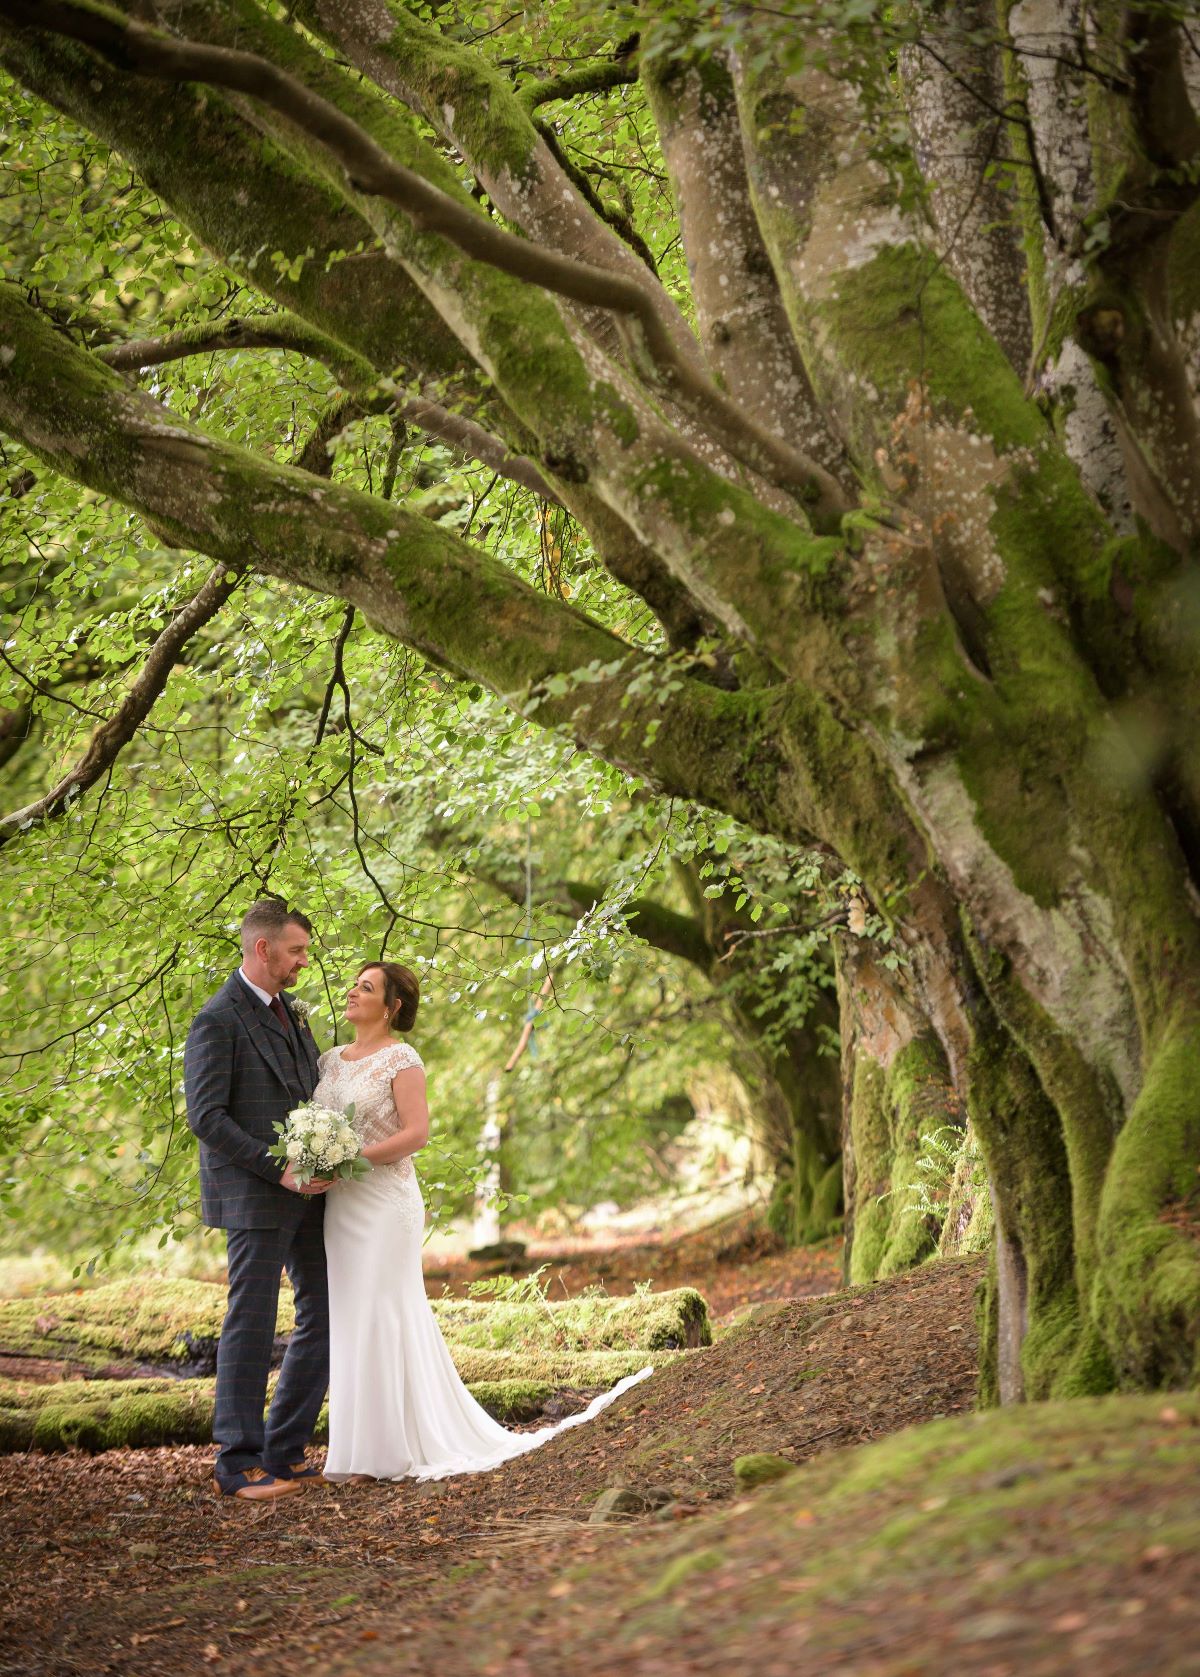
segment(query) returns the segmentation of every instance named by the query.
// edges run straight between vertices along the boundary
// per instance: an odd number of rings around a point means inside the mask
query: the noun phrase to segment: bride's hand
[[[314,1178],[304,1184],[299,1184],[296,1179],[293,1167],[289,1162],[280,1180],[280,1186],[290,1191],[307,1196],[325,1193],[332,1184],[331,1179]]]

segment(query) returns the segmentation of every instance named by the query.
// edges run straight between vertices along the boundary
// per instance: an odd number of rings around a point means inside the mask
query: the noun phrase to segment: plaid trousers
[[[280,1228],[232,1228],[227,1231],[229,1280],[227,1312],[218,1345],[213,1435],[218,1448],[216,1472],[227,1475],[261,1463],[268,1467],[299,1462],[312,1435],[329,1380],[328,1288],[323,1233],[323,1201],[318,1197],[308,1203],[297,1226]],[[295,1294],[296,1322],[265,1424],[264,1410],[282,1271],[286,1268]]]

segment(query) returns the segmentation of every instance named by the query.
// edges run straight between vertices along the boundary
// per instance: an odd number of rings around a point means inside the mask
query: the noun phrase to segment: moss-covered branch
[[[174,81],[205,83],[248,95],[269,106],[333,153],[353,191],[383,199],[400,210],[415,229],[449,242],[473,260],[585,306],[610,310],[636,324],[651,364],[677,398],[695,410],[733,456],[808,505],[817,528],[835,529],[850,504],[837,482],[821,466],[754,421],[706,380],[679,348],[640,284],[518,237],[475,212],[384,151],[368,133],[338,107],[266,58],[236,49],[176,40],[79,0],[13,0],[16,22],[55,31],[91,46],[118,67]]]
[[[615,87],[636,83],[638,79],[638,64],[635,56],[627,54],[620,58],[585,65],[580,68],[528,82],[521,87],[518,96],[527,109],[532,110],[548,102],[572,99],[586,94],[609,91]]]
[[[656,1294],[557,1300],[434,1300],[433,1307],[443,1333],[457,1355],[471,1354],[463,1365],[474,1378],[499,1378],[505,1371],[501,1356],[529,1357],[539,1378],[559,1378],[561,1359],[578,1354],[672,1352],[712,1342],[706,1302],[694,1289],[682,1288]],[[98,1369],[110,1364],[174,1364],[182,1368],[214,1355],[228,1306],[225,1288],[208,1282],[135,1280],[112,1283],[67,1294],[0,1301],[0,1348],[10,1354],[74,1361]],[[295,1329],[292,1295],[285,1289],[279,1297],[276,1333],[281,1342]]]
[[[587,185],[578,178],[534,110],[535,105],[477,53],[417,17],[401,0],[360,0],[352,9],[332,0],[299,0],[296,13],[307,26],[347,56],[359,70],[420,114],[448,142],[462,151],[489,197],[507,219],[538,243],[623,275],[643,288],[681,354],[701,366],[698,346],[681,312],[657,280],[636,235],[607,225]],[[580,315],[591,335],[609,352],[620,348],[610,315],[585,310]],[[562,77],[529,85],[528,94],[585,72],[568,72]]]
[[[0,58],[11,75],[115,149],[187,226],[241,278],[326,336],[355,351],[379,372],[454,384],[469,366],[469,356],[411,279],[387,257],[360,211],[282,144],[266,138],[220,94],[182,98],[177,88],[116,70],[78,42],[15,28],[0,14]]]
[[[723,60],[709,47],[681,52],[676,42],[673,50],[650,56],[643,78],[676,201],[699,329],[707,360],[727,391],[762,424],[782,436],[802,438],[805,448],[848,489],[853,480],[845,452],[818,405],[791,331],[749,196],[744,151],[733,81]]]
[[[324,363],[341,385],[351,390],[375,383],[375,372],[367,360],[294,315],[284,311],[224,319],[218,325],[199,324],[153,338],[130,339],[106,344],[96,350],[97,358],[119,371],[132,371],[167,364],[189,356],[258,349],[286,350]]]

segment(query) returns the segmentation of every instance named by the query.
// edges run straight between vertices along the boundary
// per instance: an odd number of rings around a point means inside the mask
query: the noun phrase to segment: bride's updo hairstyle
[[[388,1010],[388,1023],[390,1029],[402,1032],[409,1032],[415,1023],[419,1004],[420,987],[416,975],[407,967],[391,961],[367,961],[359,970],[357,977],[369,970],[378,970],[383,974],[385,989],[384,999]]]

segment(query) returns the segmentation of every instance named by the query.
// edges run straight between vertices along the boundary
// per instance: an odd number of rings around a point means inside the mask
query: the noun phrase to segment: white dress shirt
[[[271,994],[249,980],[243,969],[239,968],[238,976],[251,991],[266,1007],[270,1008],[274,999]]]

